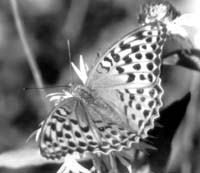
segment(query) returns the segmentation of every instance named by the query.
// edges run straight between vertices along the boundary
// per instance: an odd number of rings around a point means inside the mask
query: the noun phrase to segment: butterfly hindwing
[[[88,111],[84,104],[79,99],[75,98],[70,98],[62,102],[51,113],[51,114],[43,125],[42,131],[40,135],[40,147],[43,156],[52,159],[60,159],[64,157],[68,154],[73,154],[76,152],[80,154],[85,152],[102,153],[107,154],[113,151],[119,151],[125,148],[130,148],[133,143],[137,143],[139,138],[136,133],[120,127],[116,124],[111,122],[105,121],[100,118],[95,120],[92,115],[88,115],[92,112],[98,117],[101,117],[96,109],[92,107],[92,111]]]

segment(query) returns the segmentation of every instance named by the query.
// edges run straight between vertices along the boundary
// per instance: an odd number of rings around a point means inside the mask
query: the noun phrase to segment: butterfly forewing
[[[116,108],[127,121],[127,125],[132,129],[137,131],[139,135],[143,138],[147,137],[147,132],[154,127],[154,120],[159,117],[159,110],[162,105],[161,97],[163,93],[163,90],[161,86],[160,71],[162,49],[167,36],[167,30],[165,25],[159,22],[155,22],[143,26],[124,37],[103,55],[99,61],[89,74],[89,78],[87,82],[87,85],[96,90],[99,94],[99,96],[106,100],[111,105]],[[113,119],[114,122],[117,116],[117,115]]]
[[[121,87],[140,88],[148,87],[157,82],[157,77],[159,73],[160,58],[159,56],[161,53],[162,48],[166,35],[166,27],[161,23],[154,22],[141,27],[125,36],[110,49],[101,57],[99,61],[91,71],[89,75],[88,80],[86,85],[90,87],[95,89],[100,88],[107,88],[111,87],[117,88]]]

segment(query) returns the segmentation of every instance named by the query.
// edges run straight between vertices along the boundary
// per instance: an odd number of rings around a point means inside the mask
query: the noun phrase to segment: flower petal
[[[64,162],[60,168],[57,172],[58,173],[69,173],[71,171],[74,173],[81,173],[79,172],[84,173],[90,173],[90,171],[89,170],[85,168],[76,161],[75,158],[69,155],[70,156],[66,156]]]
[[[77,68],[75,64],[73,62],[71,63],[74,70],[82,82],[84,83],[84,81],[82,77],[81,71]]]
[[[85,85],[87,78],[87,72],[83,58],[82,54],[81,56],[80,54],[80,62],[79,60],[80,66],[80,70],[82,74],[82,78],[84,79],[81,79],[85,82],[83,82]]]

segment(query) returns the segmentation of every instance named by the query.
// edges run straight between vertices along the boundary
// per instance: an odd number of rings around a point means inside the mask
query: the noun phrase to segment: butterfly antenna
[[[73,85],[74,81],[72,72],[72,68],[71,61],[72,63],[71,54],[70,42],[71,41],[67,40],[68,54],[69,59],[69,63],[70,67],[69,66],[70,70],[69,68],[70,71],[71,81]]]
[[[52,86],[48,87],[49,86],[40,88],[38,87],[25,87],[21,89],[25,91],[30,90],[38,90],[43,89],[41,90],[46,89],[50,89],[54,88],[52,89],[59,88],[69,88],[72,86],[68,85],[62,85],[64,86],[60,85],[61,86],[57,86],[51,87]]]

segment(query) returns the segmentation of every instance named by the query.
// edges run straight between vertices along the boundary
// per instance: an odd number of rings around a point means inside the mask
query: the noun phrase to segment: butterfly
[[[72,96],[61,101],[53,108],[48,117],[42,125],[39,137],[39,145],[41,153],[44,157],[51,159],[61,159],[67,155],[77,153],[81,154],[88,153],[97,153],[108,154],[113,151],[120,151],[123,149],[128,149],[135,145],[139,144],[141,139],[145,139],[148,135],[149,130],[154,128],[154,122],[159,116],[159,110],[162,105],[161,98],[163,94],[163,90],[161,86],[160,71],[162,49],[167,35],[166,25],[160,22],[154,22],[140,27],[124,36],[102,55],[97,62],[88,73],[88,77],[84,85],[78,85],[72,86],[70,92]]]

